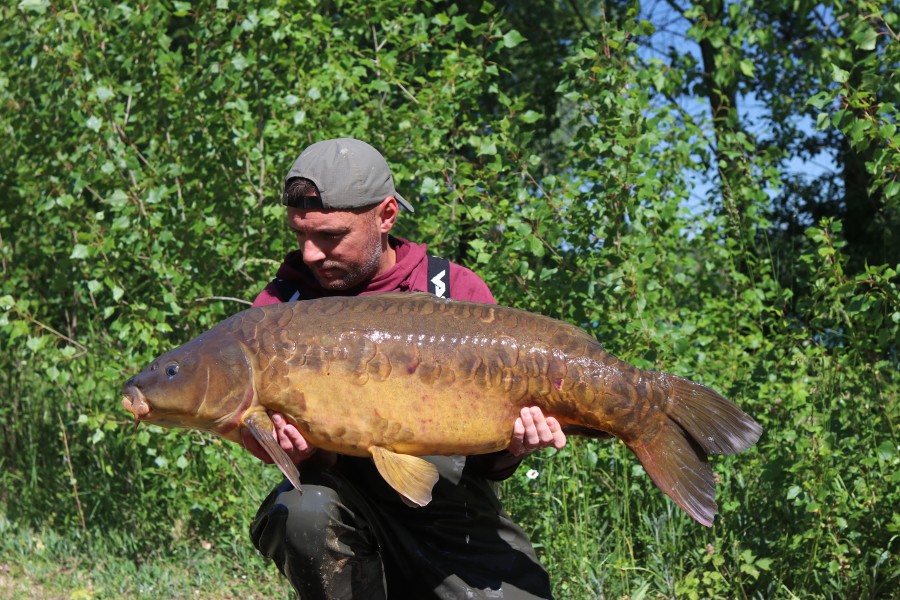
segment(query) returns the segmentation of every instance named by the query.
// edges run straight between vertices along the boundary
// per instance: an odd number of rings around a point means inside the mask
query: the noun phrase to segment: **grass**
[[[283,577],[256,554],[250,544],[216,548],[202,542],[155,550],[137,560],[121,559],[114,550],[114,539],[97,539],[96,534],[91,541],[74,543],[51,532],[7,531],[0,543],[0,598],[9,599],[96,600],[108,598],[156,598],[193,600],[264,599],[294,599],[293,593]]]
[[[528,532],[552,578],[557,599],[618,598],[748,598],[762,572],[770,566],[744,547],[740,534],[734,530],[734,515],[724,508],[715,528],[709,530],[691,520],[656,488],[623,444],[617,441],[572,439],[562,452],[534,455],[504,487],[504,505]],[[538,473],[528,478],[527,468]]]

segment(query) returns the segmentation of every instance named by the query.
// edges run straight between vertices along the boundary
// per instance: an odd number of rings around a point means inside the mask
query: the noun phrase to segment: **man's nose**
[[[307,264],[313,264],[321,261],[325,259],[325,254],[312,240],[306,240],[302,245],[303,261]]]

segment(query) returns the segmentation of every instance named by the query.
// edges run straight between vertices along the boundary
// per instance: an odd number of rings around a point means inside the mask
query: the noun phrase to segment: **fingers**
[[[288,422],[282,414],[274,411],[269,411],[270,417],[273,423],[275,431],[275,435],[280,445],[292,462],[296,464],[305,460],[315,451],[309,445],[294,425]]]
[[[293,426],[289,424],[281,413],[271,412],[269,414],[274,426],[275,436],[284,452],[290,452],[295,449],[295,443],[299,434]],[[301,439],[301,444],[305,447],[305,440]],[[298,449],[306,449],[302,447]]]
[[[566,444],[566,436],[559,422],[553,417],[548,417],[546,420],[551,437],[549,444],[551,446],[560,451]]]
[[[524,445],[526,449],[534,450],[539,446],[542,440],[542,435],[546,435],[547,428],[546,423],[539,408],[534,407],[523,408],[520,413],[520,417],[522,420],[525,428]]]
[[[558,450],[564,448],[566,441],[566,437],[559,422],[553,417],[545,417],[539,407],[527,407],[522,409],[514,425],[513,434],[509,449],[512,454],[519,455],[532,452],[538,449],[553,447]]]
[[[274,435],[279,445],[293,463],[297,464],[306,460],[315,452],[315,448],[311,447],[296,427],[289,422],[280,412],[268,411],[274,427]],[[246,428],[241,428],[241,442],[248,451],[256,457],[266,463],[272,464],[273,460],[266,451]]]
[[[525,425],[521,416],[515,420],[513,434],[508,450],[512,455],[519,456],[525,453],[524,443],[525,431]]]

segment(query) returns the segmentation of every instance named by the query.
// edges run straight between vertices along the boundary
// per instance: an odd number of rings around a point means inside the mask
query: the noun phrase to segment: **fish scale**
[[[521,408],[534,405],[558,420],[569,434],[599,436],[607,433],[619,437],[636,455],[656,485],[697,521],[710,526],[715,513],[714,484],[707,453],[738,453],[755,443],[762,430],[750,416],[709,388],[674,375],[641,370],[612,356],[590,335],[571,324],[508,307],[442,299],[420,292],[324,298],[255,308],[239,313],[179,348],[169,351],[125,384],[122,404],[140,421],[156,422],[168,427],[191,427],[213,432],[238,442],[241,427],[250,431],[299,490],[299,474],[276,442],[267,410],[281,412],[315,446],[343,454],[372,457],[381,475],[407,500],[420,506],[429,503],[437,471],[419,455],[475,455],[504,449],[511,443],[512,425]]]

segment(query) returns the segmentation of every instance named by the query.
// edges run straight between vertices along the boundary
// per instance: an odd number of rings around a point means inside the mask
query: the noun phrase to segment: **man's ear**
[[[393,228],[399,213],[399,206],[395,197],[389,195],[379,204],[376,213],[379,223],[380,233],[385,234],[389,232]]]

